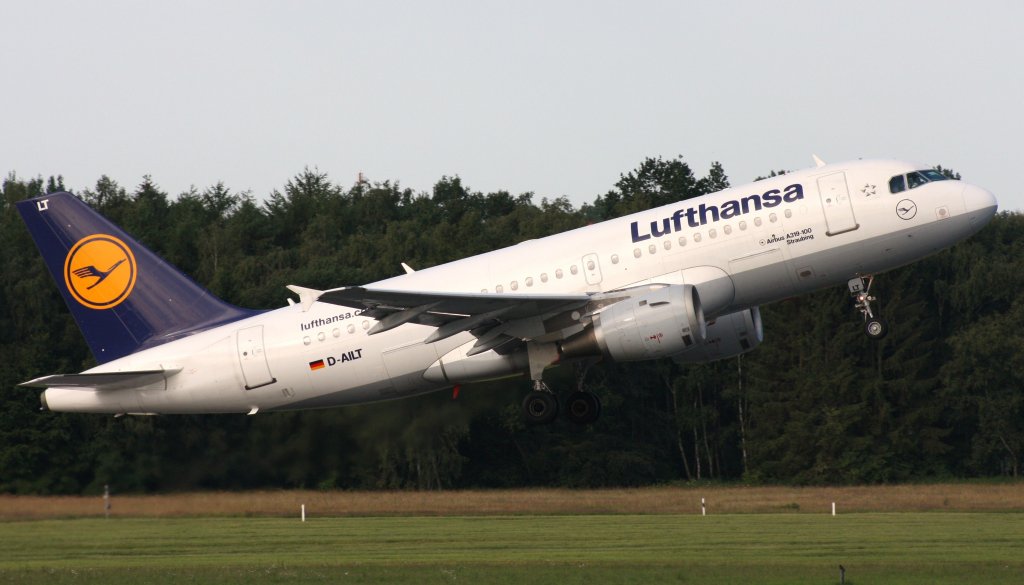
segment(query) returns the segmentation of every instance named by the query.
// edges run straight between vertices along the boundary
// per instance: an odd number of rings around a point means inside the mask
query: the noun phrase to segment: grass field
[[[285,508],[291,517],[273,517],[265,513],[204,515],[175,513],[169,499],[148,515],[8,520],[0,522],[0,583],[428,583],[520,583],[541,584],[660,583],[815,584],[839,582],[839,564],[845,565],[850,585],[870,583],[1024,583],[1024,505],[1019,487],[996,486],[919,486],[923,492],[959,490],[961,500],[944,495],[927,511],[897,512],[861,511],[836,515],[786,505],[803,501],[809,492],[776,487],[775,513],[721,513],[712,505],[706,518],[692,502],[697,491],[679,490],[690,509],[687,513],[622,511],[626,501],[662,500],[673,492],[646,490],[563,492],[581,499],[561,512],[552,505],[540,514],[529,514],[538,492],[461,492],[433,495],[441,499],[462,494],[461,504],[448,504],[462,513],[445,514],[424,494],[391,494],[391,515],[369,515],[367,503],[347,514],[315,515],[300,523],[292,499]],[[899,488],[867,488],[875,502],[901,501]],[[701,489],[710,503],[746,499],[722,495],[735,488]],[[6,498],[0,508],[6,518],[14,516],[7,507],[30,500]],[[307,499],[311,492],[285,493],[272,496]],[[995,492],[1009,498],[996,508],[990,494]],[[501,506],[485,503],[497,493],[504,494]],[[580,508],[603,507],[600,513],[575,513]],[[231,494],[208,494],[214,500]]]

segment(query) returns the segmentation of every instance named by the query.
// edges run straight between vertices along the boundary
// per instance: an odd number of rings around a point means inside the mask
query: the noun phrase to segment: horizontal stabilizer
[[[52,387],[109,390],[128,387],[136,387],[145,386],[165,379],[181,371],[181,368],[171,369],[93,373],[63,374],[48,375],[19,384],[19,386],[28,387],[47,388]]]

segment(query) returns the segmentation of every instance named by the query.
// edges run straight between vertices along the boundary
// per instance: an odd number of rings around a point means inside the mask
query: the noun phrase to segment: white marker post
[[[701,498],[702,516],[706,516],[706,509],[705,498],[703,497]]]
[[[832,516],[836,516],[836,506],[835,502],[832,502]]]
[[[306,521],[306,513],[305,504],[301,504],[301,521],[304,522]]]

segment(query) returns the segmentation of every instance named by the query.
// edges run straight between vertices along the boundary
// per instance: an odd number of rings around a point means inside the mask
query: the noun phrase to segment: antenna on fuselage
[[[815,163],[816,167],[822,167],[826,165],[826,163],[819,157],[815,154],[812,154],[812,157]]]

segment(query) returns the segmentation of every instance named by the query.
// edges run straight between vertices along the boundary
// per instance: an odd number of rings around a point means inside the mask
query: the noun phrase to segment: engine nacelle
[[[580,333],[562,342],[560,348],[563,357],[579,357],[603,354],[616,361],[631,361],[648,360],[676,354],[700,346],[706,338],[707,329],[697,289],[691,285],[670,285],[622,300],[594,315],[593,324]]]
[[[707,339],[697,347],[673,357],[677,363],[703,363],[733,357],[754,350],[763,340],[763,329],[759,309],[753,308],[720,316],[707,325]]]

